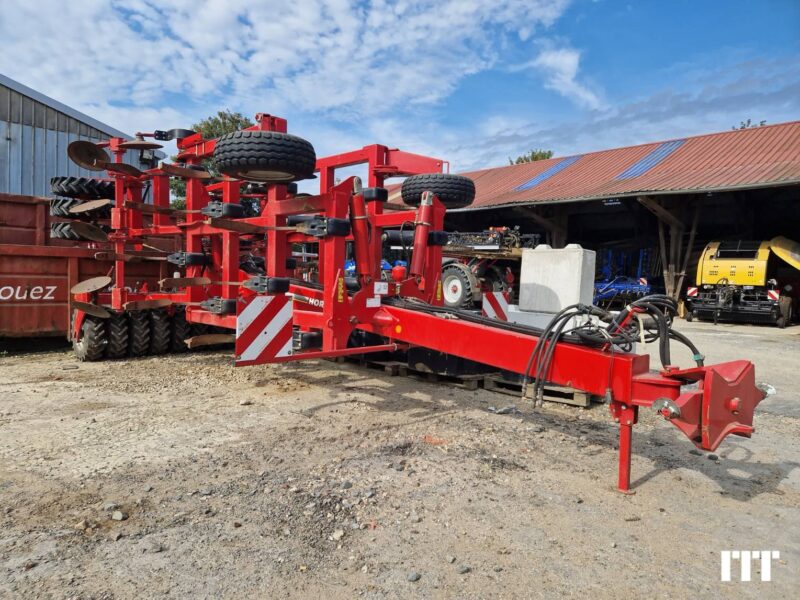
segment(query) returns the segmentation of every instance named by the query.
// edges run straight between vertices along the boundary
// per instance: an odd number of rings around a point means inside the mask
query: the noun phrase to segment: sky
[[[800,0],[767,0],[757,3],[734,0],[510,0],[361,0],[3,0],[0,10],[1,73],[127,133],[186,127],[223,108],[251,116],[260,111],[288,118],[290,132],[310,140],[320,157],[377,143],[448,160],[454,172],[497,166],[533,148],[551,149],[558,156],[725,130],[747,119],[772,123],[800,119]]]

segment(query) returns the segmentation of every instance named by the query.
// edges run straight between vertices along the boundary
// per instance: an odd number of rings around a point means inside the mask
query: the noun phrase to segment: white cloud
[[[603,107],[603,103],[599,96],[585,85],[577,81],[581,54],[577,49],[565,47],[542,50],[537,57],[526,66],[534,67],[546,75],[545,87],[559,93],[582,107],[592,109],[598,109]]]
[[[280,114],[309,112],[353,122],[401,107],[441,103],[465,77],[498,64],[504,37],[526,39],[554,22],[564,11],[569,0],[426,0],[410,1],[304,0],[299,2],[230,0],[85,0],[70,3],[59,0],[4,0],[0,32],[4,48],[0,56],[0,72],[84,111],[97,104],[154,109],[176,105],[197,119],[199,107],[212,106],[264,110]],[[119,129],[138,129],[134,122],[112,122]]]

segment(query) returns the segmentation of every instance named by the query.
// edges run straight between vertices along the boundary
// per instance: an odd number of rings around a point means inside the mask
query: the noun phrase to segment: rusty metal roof
[[[607,150],[522,164],[460,173],[473,179],[476,186],[476,198],[472,206],[459,211],[480,210],[518,204],[543,204],[614,198],[629,196],[711,192],[796,184],[800,183],[800,121],[704,135]]]

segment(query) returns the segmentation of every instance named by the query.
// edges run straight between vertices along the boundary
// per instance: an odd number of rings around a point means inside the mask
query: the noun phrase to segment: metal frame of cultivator
[[[649,357],[625,351],[638,337],[689,342],[672,330],[661,299],[635,303],[605,325],[568,333],[559,324],[542,331],[443,307],[440,275],[445,209],[471,203],[475,186],[465,178],[441,173],[444,162],[376,145],[316,161],[321,193],[309,196],[288,194],[287,182],[300,176],[283,172],[279,158],[248,170],[248,157],[240,155],[239,177],[211,181],[200,165],[238,140],[252,144],[254,164],[269,150],[272,136],[245,132],[286,132],[286,120],[259,114],[254,128],[215,140],[204,140],[197,133],[178,138],[180,169],[166,164],[142,174],[111,166],[116,182],[116,204],[112,211],[109,255],[116,260],[111,291],[103,291],[104,282],[78,290],[73,335],[79,345],[88,335],[109,336],[102,323],[130,312],[129,345],[136,332],[146,327],[145,310],[174,315],[184,306],[186,321],[225,329],[235,341],[235,364],[243,366],[422,347],[485,364],[604,397],[620,430],[618,488],[629,491],[632,433],[640,407],[651,407],[680,429],[698,447],[713,451],[729,433],[750,437],[755,406],[765,397],[755,384],[753,364],[743,360],[707,367],[696,352],[697,367],[681,369],[671,365],[662,344],[662,370],[650,371]],[[163,280],[163,291],[126,288],[125,263],[143,255],[143,238],[172,236],[183,240],[183,251],[168,258],[184,266],[180,276]],[[395,267],[388,281],[381,277],[383,229],[413,230],[412,254],[408,267]],[[246,182],[243,177],[267,183],[265,193],[256,195],[262,210],[259,216],[243,217],[239,208]],[[294,244],[317,244],[315,283],[293,276],[310,261],[292,256]],[[178,175],[186,179],[186,211],[169,209],[169,177]],[[403,205],[389,205],[383,179],[397,175],[412,175],[403,184]],[[334,169],[366,162],[369,174],[366,188],[356,176],[335,184]],[[248,273],[239,266],[243,251],[264,257],[263,274]],[[344,272],[348,241],[355,253],[356,281],[348,281]],[[107,144],[119,163],[125,144],[114,138]],[[151,181],[152,204],[142,204],[142,182]],[[609,317],[596,307],[577,307],[578,313]],[[643,324],[647,318],[656,319],[658,334],[647,333]],[[353,333],[362,332],[355,343]]]

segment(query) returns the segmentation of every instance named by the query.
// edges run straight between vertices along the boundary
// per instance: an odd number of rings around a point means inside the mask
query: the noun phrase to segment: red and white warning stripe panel
[[[688,287],[687,290],[687,297],[697,297],[698,293],[698,288],[696,287]]]
[[[768,298],[773,301],[779,301],[780,297],[780,290],[768,290],[767,293]]]
[[[290,299],[285,296],[256,295],[240,307],[237,317],[235,349],[235,366],[241,366],[267,363],[291,356],[292,352],[292,311],[293,305]]]
[[[509,303],[507,292],[487,292],[483,294],[482,311],[482,315],[504,321],[508,321]]]

